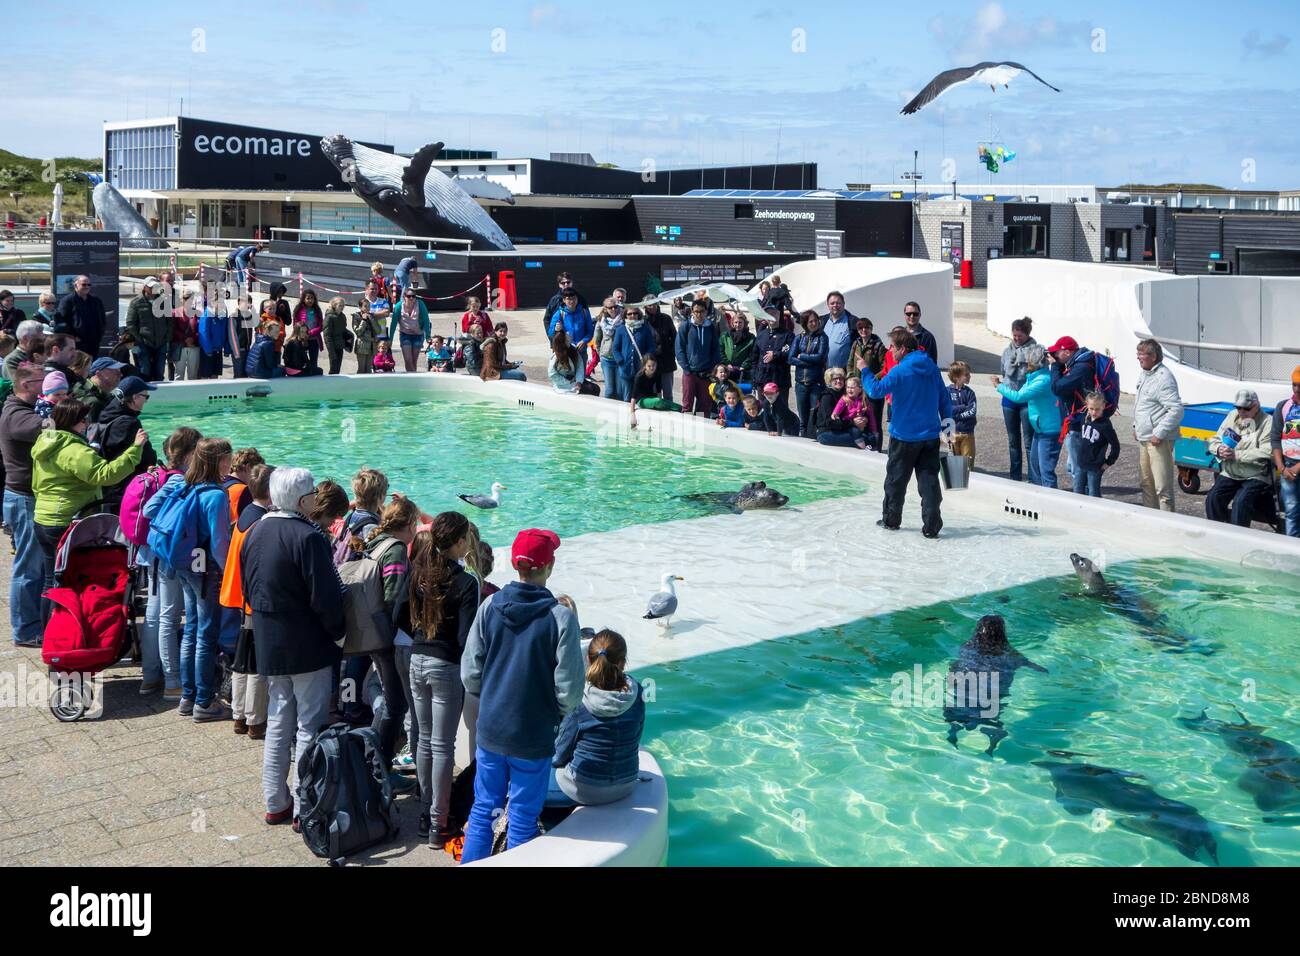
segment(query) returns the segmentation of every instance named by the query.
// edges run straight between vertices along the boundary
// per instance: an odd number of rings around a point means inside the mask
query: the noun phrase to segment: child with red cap
[[[491,855],[493,818],[505,807],[508,811],[507,849],[513,848],[537,836],[537,823],[547,792],[557,730],[563,718],[580,704],[584,688],[584,670],[577,617],[546,588],[560,539],[552,530],[526,529],[517,534],[510,553],[519,577],[481,604],[469,631],[461,663],[461,676],[466,692],[478,698],[475,800],[467,822],[461,863],[468,863]]]

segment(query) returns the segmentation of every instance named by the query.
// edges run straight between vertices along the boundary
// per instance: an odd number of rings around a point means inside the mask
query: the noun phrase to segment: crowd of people
[[[510,556],[519,579],[499,590],[487,580],[494,559],[472,523],[458,511],[428,515],[375,469],[362,468],[348,490],[190,427],[177,428],[157,451],[140,418],[159,379],[222,375],[222,355],[240,356],[250,376],[317,374],[321,350],[337,375],[343,351],[353,350],[364,368],[393,369],[395,337],[405,370],[455,371],[459,366],[488,380],[524,377],[506,357],[508,329],[470,298],[454,341],[433,334],[413,269],[387,281],[379,266],[351,320],[341,297],[322,308],[310,289],[294,307],[277,284],[260,308],[261,324],[241,343],[240,307],[223,316],[204,307],[184,323],[154,301],[175,277],[147,281],[126,314],[127,350],[99,356],[103,308],[82,276],[62,301],[43,295],[39,314],[28,319],[1,290],[3,518],[14,548],[10,589],[11,637],[18,646],[40,646],[60,539],[77,518],[104,510],[118,515],[148,586],[141,641],[142,687],[196,722],[231,720],[235,732],[266,741],[262,775],[267,824],[293,823],[299,810],[288,767],[321,728],[336,720],[373,725],[397,789],[417,794],[420,835],[439,847],[463,838],[464,860],[490,853],[493,819],[509,801],[509,845],[530,840],[545,802],[596,803],[620,799],[634,786],[644,709],[621,636],[606,629],[583,642],[573,602],[547,589],[560,539],[542,528],[519,532]],[[826,312],[794,312],[790,291],[776,278],[765,284],[756,334],[743,310],[717,306],[706,295],[632,304],[615,288],[593,317],[569,275],[564,274],[543,318],[550,344],[548,378],[558,392],[601,393],[591,378],[599,367],[605,398],[648,409],[705,415],[719,424],[888,454],[880,528],[897,530],[913,475],[921,494],[923,535],[941,532],[941,448],[974,461],[977,402],[966,362],[936,365],[937,348],[914,301],[883,340],[869,318],[851,315],[839,291],[826,296]],[[1114,363],[1065,336],[1043,349],[1027,318],[1016,321],[997,376],[1013,478],[1052,488],[1063,449],[1075,492],[1097,496],[1122,447],[1111,421],[1119,396]],[[1253,391],[1242,389],[1209,448],[1222,467],[1205,505],[1210,518],[1247,525],[1272,498],[1275,468],[1289,535],[1300,536],[1300,367],[1292,375],[1292,396],[1268,414]],[[1139,342],[1134,430],[1145,505],[1172,511],[1181,400],[1158,341]],[[371,561],[380,577],[387,634],[379,652],[349,653],[342,568]],[[473,808],[458,815],[452,806],[452,760],[462,721],[475,759]],[[223,668],[231,672],[228,702],[221,697]],[[684,379],[680,404],[673,399],[677,371]]]

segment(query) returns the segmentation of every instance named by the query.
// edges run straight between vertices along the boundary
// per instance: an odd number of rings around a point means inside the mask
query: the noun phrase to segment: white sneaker
[[[412,773],[416,771],[416,765],[414,757],[407,746],[400,752],[394,758],[391,765],[392,770],[399,773]]]

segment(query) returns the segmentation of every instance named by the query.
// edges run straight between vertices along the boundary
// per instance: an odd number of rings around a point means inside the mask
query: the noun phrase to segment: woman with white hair
[[[315,481],[310,471],[300,468],[277,468],[270,477],[271,510],[249,531],[240,553],[242,587],[246,602],[252,609],[252,628],[257,637],[257,673],[267,679],[269,696],[262,775],[267,824],[297,823],[297,769],[304,752],[317,733],[328,724],[334,673],[339,664],[344,627],[344,589],[334,569],[329,541],[308,516],[315,506]],[[296,733],[295,777],[291,791],[288,781],[290,747]]]

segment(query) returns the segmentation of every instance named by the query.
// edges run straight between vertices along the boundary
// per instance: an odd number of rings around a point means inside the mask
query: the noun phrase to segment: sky
[[[239,5],[136,2],[23,4],[2,0],[0,22],[11,56],[23,53],[6,73],[0,109],[0,148],[37,157],[101,154],[103,121],[183,115],[314,134],[341,132],[409,152],[428,142],[496,150],[502,158],[589,151],[597,160],[635,169],[783,161],[816,161],[820,186],[891,182],[916,162],[924,179],[1013,185],[1205,182],[1232,188],[1300,188],[1300,1],[1150,2],[854,2],[557,0],[408,5],[351,0],[273,1]],[[1057,94],[1023,73],[1007,89],[961,86],[910,117],[898,110],[939,71],[985,60],[1017,60],[1062,91]],[[976,161],[981,142],[1016,151],[1017,157],[994,177]],[[40,61],[53,36],[66,55]]]

